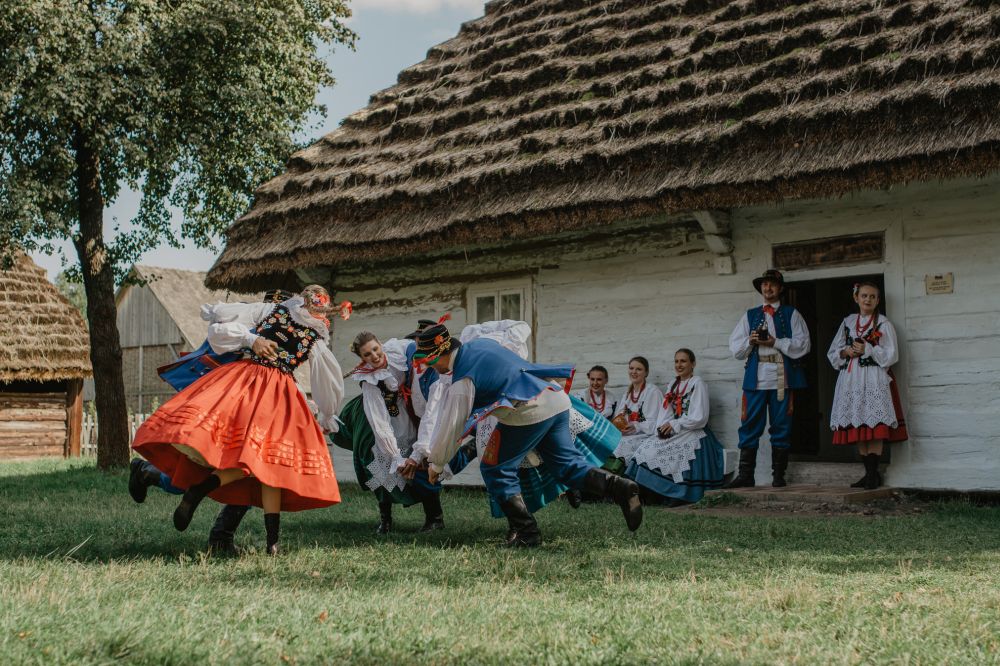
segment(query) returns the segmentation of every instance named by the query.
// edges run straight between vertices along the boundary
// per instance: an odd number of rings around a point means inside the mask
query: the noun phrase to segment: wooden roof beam
[[[709,251],[716,255],[715,265],[717,274],[724,275],[735,273],[735,264],[732,254],[734,247],[732,240],[731,219],[730,211],[725,210],[701,210],[691,213],[703,230],[705,242]]]

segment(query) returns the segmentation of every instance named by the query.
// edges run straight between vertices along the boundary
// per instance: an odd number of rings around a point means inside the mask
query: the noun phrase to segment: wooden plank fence
[[[81,456],[91,456],[96,457],[97,453],[98,430],[97,419],[95,415],[91,414],[84,414],[83,418],[80,450]],[[131,441],[140,425],[144,422],[149,414],[131,414],[129,417],[129,439]]]

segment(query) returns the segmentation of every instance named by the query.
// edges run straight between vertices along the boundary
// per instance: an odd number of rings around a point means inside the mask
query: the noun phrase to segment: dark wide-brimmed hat
[[[437,324],[436,320],[423,319],[419,319],[417,329],[403,337],[407,339],[416,340],[420,333],[428,328]]]
[[[760,294],[761,290],[761,284],[766,281],[774,282],[778,284],[783,288],[784,286],[784,279],[782,273],[775,269],[767,269],[760,277],[753,279],[753,286]]]

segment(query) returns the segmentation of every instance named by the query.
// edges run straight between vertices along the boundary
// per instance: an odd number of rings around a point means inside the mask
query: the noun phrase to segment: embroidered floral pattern
[[[253,353],[249,355],[250,360],[261,365],[275,368],[290,374],[300,365],[308,359],[309,354],[319,335],[316,330],[302,325],[295,321],[286,306],[278,305],[257,327],[257,334],[278,344],[277,359],[270,360]]]

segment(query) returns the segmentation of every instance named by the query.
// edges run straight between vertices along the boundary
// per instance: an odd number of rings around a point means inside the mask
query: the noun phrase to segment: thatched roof
[[[48,279],[45,271],[24,254],[19,253],[9,271],[0,270],[0,316],[4,324],[0,327],[0,383],[19,381],[48,381],[80,378],[91,375],[88,332],[81,314],[58,290]]]
[[[204,303],[227,302],[255,302],[261,299],[261,294],[239,294],[226,290],[212,290],[205,286],[206,273],[202,272],[135,264],[132,271],[143,281],[170,316],[191,349],[195,349],[205,340],[207,324],[200,318],[200,305]],[[120,301],[131,286],[126,284],[119,291],[116,300]]]
[[[397,85],[372,95],[369,106],[347,118],[341,127],[291,158],[285,173],[259,187],[253,208],[229,229],[226,249],[209,274],[209,285],[247,286],[294,267],[353,265],[390,260],[446,244],[486,243],[608,224],[626,217],[745,206],[797,197],[822,197],[913,180],[987,173],[1000,167],[1000,3],[983,0],[496,0],[487,4],[485,17],[463,25],[457,37],[429,50],[426,60],[401,72]]]

